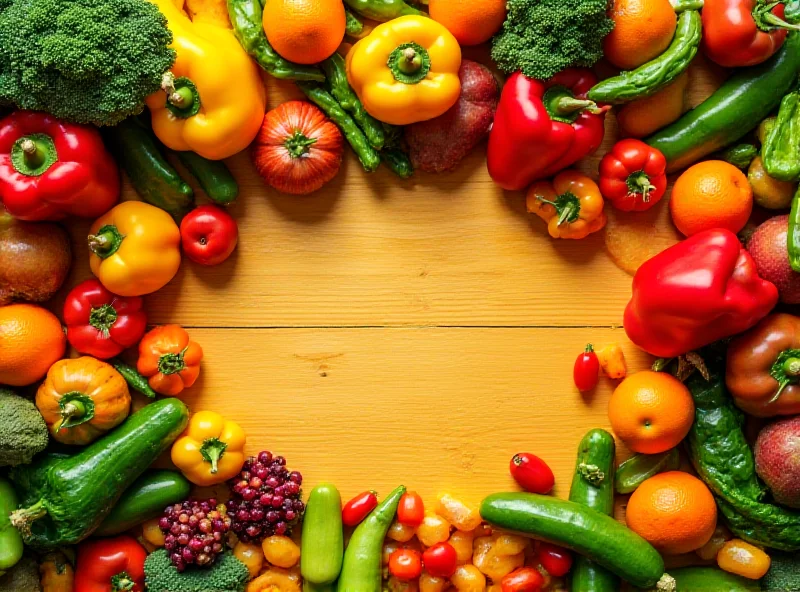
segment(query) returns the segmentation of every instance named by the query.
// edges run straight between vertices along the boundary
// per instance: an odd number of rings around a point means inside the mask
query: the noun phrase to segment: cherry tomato
[[[587,344],[584,352],[580,354],[576,360],[573,371],[573,379],[578,390],[582,392],[589,391],[595,388],[598,382],[600,367],[599,360],[591,344]]]
[[[548,543],[541,542],[539,548],[539,560],[542,565],[551,576],[558,577],[564,576],[570,571],[573,561],[573,556],[569,551],[561,547]]]
[[[388,566],[390,574],[401,580],[411,580],[419,578],[422,572],[422,560],[419,552],[412,549],[400,548],[393,552],[390,557]]]
[[[432,576],[446,578],[451,577],[457,569],[458,555],[454,547],[446,542],[442,542],[429,547],[423,554],[423,561],[427,572]]]
[[[545,583],[545,579],[537,569],[530,567],[524,567],[515,570],[501,579],[501,588],[502,592],[538,592]]]
[[[401,497],[397,512],[397,521],[401,524],[409,526],[418,526],[424,521],[424,504],[422,498],[415,492],[407,492]]]
[[[527,453],[518,453],[512,457],[510,464],[510,473],[519,485],[526,491],[541,494],[547,494],[552,490],[555,480],[553,472],[543,460],[533,454]]]
[[[375,508],[378,504],[377,493],[373,491],[366,491],[356,496],[344,505],[342,512],[342,520],[345,526],[355,526],[362,522]]]
[[[213,205],[205,205],[197,208],[188,213],[183,219],[180,226],[182,248],[185,254],[193,261],[202,265],[211,266],[223,263],[232,253],[238,244],[238,227],[234,219],[223,209]]]

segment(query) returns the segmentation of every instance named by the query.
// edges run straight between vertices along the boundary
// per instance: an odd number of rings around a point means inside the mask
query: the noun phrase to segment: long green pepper
[[[770,176],[781,181],[792,182],[800,180],[800,92],[795,91],[788,94],[782,99],[777,117],[762,147],[762,160],[765,169]]]
[[[799,188],[792,201],[788,224],[787,245],[788,254],[791,267],[795,272],[800,272],[800,190]]]
[[[4,478],[0,476],[0,577],[23,557],[23,541],[20,532],[11,524],[9,516],[18,507],[18,498],[10,482]]]
[[[381,22],[385,22],[399,17],[408,15],[427,16],[425,13],[409,5],[403,0],[344,0],[346,5],[360,15],[373,20]]]

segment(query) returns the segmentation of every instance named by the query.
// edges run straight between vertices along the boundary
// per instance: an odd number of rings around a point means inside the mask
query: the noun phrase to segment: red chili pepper
[[[561,547],[548,543],[542,542],[539,547],[538,556],[540,562],[545,569],[551,576],[558,577],[564,576],[570,571],[573,561],[573,556],[569,551]]]
[[[541,458],[529,453],[518,453],[512,457],[510,464],[510,473],[517,483],[526,491],[541,494],[546,494],[550,492],[554,486],[555,480],[552,470],[549,467]]]
[[[775,285],[759,277],[754,261],[734,233],[723,229],[713,229],[696,234],[662,252],[644,263],[634,276],[631,299],[624,313],[624,328],[631,341],[654,356],[670,358],[692,351],[718,340],[747,330],[768,314],[778,301],[778,292]]]
[[[546,81],[533,80],[518,72],[512,75],[504,86],[489,140],[487,157],[489,173],[495,182],[506,190],[522,190],[536,180],[550,177],[596,151],[603,139],[606,107],[600,108],[593,102],[586,99],[586,93],[598,80],[590,70],[575,68],[565,70]]]
[[[12,216],[27,221],[56,220],[68,215],[96,218],[107,212],[117,203],[120,193],[120,181],[118,168],[103,144],[99,131],[94,127],[63,122],[48,114],[28,111],[16,111],[0,121],[0,201]]]
[[[238,243],[238,227],[234,219],[222,208],[212,205],[204,205],[193,210],[183,218],[180,227],[181,240],[184,253],[193,261],[202,265],[213,266],[221,263],[230,257]]]
[[[424,503],[420,495],[415,492],[407,492],[401,498],[398,506],[397,515],[397,521],[401,524],[411,526],[418,526],[424,521]]]
[[[604,197],[618,209],[624,211],[645,211],[660,201],[666,190],[667,184],[666,169],[667,163],[663,154],[658,150],[637,139],[625,139],[616,143],[600,162],[599,171],[600,176],[598,184]]]
[[[574,365],[573,372],[573,379],[575,384],[579,391],[584,392],[593,390],[596,386],[598,382],[600,367],[599,359],[593,348],[592,344],[587,344],[584,352],[579,355]]]
[[[418,578],[422,572],[422,560],[419,552],[412,549],[399,548],[390,555],[388,567],[390,574],[401,580],[412,580]]]
[[[537,569],[530,567],[519,568],[503,577],[501,581],[501,592],[538,592],[545,585],[545,580],[543,576]]]
[[[148,553],[134,538],[127,536],[119,536],[114,538],[98,539],[82,542],[78,549],[77,568],[75,574],[75,592],[120,592],[125,591],[144,592],[144,563]]]
[[[423,562],[426,570],[431,576],[445,578],[451,577],[456,572],[458,561],[458,556],[454,547],[450,544],[446,542],[441,542],[430,547],[423,553]]]
[[[137,344],[145,334],[147,318],[142,308],[143,302],[141,297],[123,297],[110,293],[96,278],[82,282],[71,290],[66,298],[63,311],[64,321],[67,327],[67,340],[78,352],[102,359],[108,359],[118,355],[124,350]]]
[[[353,498],[344,505],[342,512],[342,519],[345,526],[355,526],[362,522],[377,506],[378,502],[377,493],[374,491],[366,491]]]

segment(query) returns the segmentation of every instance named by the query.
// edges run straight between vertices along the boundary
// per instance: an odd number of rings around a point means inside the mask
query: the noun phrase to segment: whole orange
[[[462,46],[478,45],[487,41],[500,29],[506,17],[506,0],[430,0],[428,8],[431,18],[445,26],[454,36]]]
[[[613,64],[622,69],[633,69],[662,54],[672,41],[677,23],[676,12],[668,0],[614,0],[610,15],[615,24],[614,30],[604,38],[604,54]]]
[[[737,234],[747,224],[753,207],[753,196],[752,189],[745,174],[735,166],[723,161],[713,160],[695,164],[684,172],[675,183],[670,200],[670,210],[674,224],[683,235],[690,236],[702,231],[714,228],[725,228]]]
[[[28,304],[13,304],[0,308],[0,383],[12,386],[27,386],[43,378],[52,364],[63,357],[66,345],[66,338],[60,322],[57,317],[47,310],[39,306]]]
[[[709,541],[715,530],[717,518],[717,508],[713,495],[705,484],[699,479],[687,473],[679,471],[672,471],[659,474],[643,482],[634,492],[629,499],[626,511],[626,519],[628,527],[649,542],[662,554],[680,554],[697,550]]]
[[[649,371],[642,371],[629,376],[618,385],[609,401],[608,414],[611,425],[616,435],[634,452],[646,454],[656,454],[664,452],[678,445],[688,433],[694,420],[694,402],[687,387],[671,375],[666,373]]]
[[[343,41],[346,24],[346,15],[342,0],[267,0],[263,12],[263,27],[268,40],[277,53],[287,60],[301,64],[314,64],[322,61],[331,56]]]

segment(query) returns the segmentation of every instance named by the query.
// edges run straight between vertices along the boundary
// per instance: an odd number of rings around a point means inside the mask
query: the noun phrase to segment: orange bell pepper
[[[238,424],[226,420],[219,414],[209,411],[200,411],[192,417],[185,432],[172,446],[171,457],[173,462],[189,481],[200,486],[209,486],[221,483],[236,476],[241,470],[245,461],[244,449],[246,438],[244,431]]]
[[[607,221],[604,211],[604,201],[598,186],[593,180],[576,170],[564,170],[551,181],[540,181],[531,186],[527,194],[527,210],[543,219],[548,225],[549,234],[554,238],[581,239],[603,228]]]
[[[191,340],[187,332],[181,327],[175,324],[156,327],[146,334],[140,343],[137,369],[148,381],[152,389],[163,396],[175,396],[195,383],[200,373],[200,364],[203,357],[203,350],[197,343]]]

